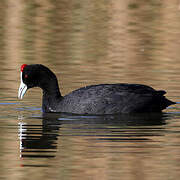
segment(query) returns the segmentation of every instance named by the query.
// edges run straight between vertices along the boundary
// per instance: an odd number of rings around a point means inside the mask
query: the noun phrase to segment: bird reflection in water
[[[57,148],[56,139],[57,141],[58,131],[58,127],[51,126],[37,125],[28,125],[27,123],[21,122],[19,124],[19,130],[20,150],[20,157],[23,158],[51,158],[55,157],[55,153]]]
[[[42,125],[30,125],[21,121],[19,124],[20,154],[21,158],[53,158],[56,156],[57,148],[57,141],[60,131],[62,136],[70,136],[77,139],[77,136],[84,136],[94,140],[102,142],[106,141],[113,142],[111,141],[122,142],[149,141],[154,136],[159,136],[159,132],[164,129],[162,125],[166,125],[166,120],[170,118],[170,114],[166,113],[150,114],[145,114],[137,115],[139,114],[117,115],[95,116],[76,115],[60,113],[46,113],[42,115]],[[65,125],[66,129],[64,132],[63,125]]]

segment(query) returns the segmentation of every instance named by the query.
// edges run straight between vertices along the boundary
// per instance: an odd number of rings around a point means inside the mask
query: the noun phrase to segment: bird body
[[[42,65],[37,64],[35,65],[22,65],[21,70],[21,84],[23,83],[27,88],[24,93],[22,89],[24,89],[20,85],[19,92],[19,98],[22,98],[25,93],[27,89],[34,87],[40,87],[43,91],[43,97],[42,108],[44,112],[63,112],[79,114],[108,114],[131,113],[139,113],[160,112],[167,107],[176,103],[167,99],[164,95],[166,92],[162,90],[158,91],[149,86],[140,84],[129,84],[125,83],[113,84],[102,84],[86,86],[79,89],[75,90],[68,94],[63,97],[60,92],[57,79],[54,73],[46,67]]]

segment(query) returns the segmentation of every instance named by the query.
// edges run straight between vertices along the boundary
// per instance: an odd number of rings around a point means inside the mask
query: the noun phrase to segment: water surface
[[[0,179],[44,179],[88,179],[128,179],[158,179],[179,179],[180,153],[179,149],[180,139],[180,108],[179,104],[170,107],[161,114],[91,116],[65,114],[41,114],[41,90],[37,88],[29,90],[22,101],[17,99],[17,93],[20,80],[20,68],[21,64],[41,63],[47,66],[55,72],[60,83],[60,88],[63,95],[73,90],[86,85],[102,83],[117,83],[121,82],[146,84],[152,86],[156,89],[163,89],[167,91],[167,98],[180,103],[180,63],[179,59],[180,55],[180,30],[180,2],[173,0],[162,1],[158,0],[144,1],[106,1],[102,0],[96,1],[67,1],[61,0],[53,1],[49,0],[45,1],[15,1],[9,0],[0,2],[0,59],[1,63],[0,70],[0,159]]]

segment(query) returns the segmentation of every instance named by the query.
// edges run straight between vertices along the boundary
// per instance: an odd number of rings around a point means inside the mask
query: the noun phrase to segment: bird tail
[[[162,110],[166,108],[171,105],[176,104],[178,103],[176,102],[174,102],[168,99],[164,96],[166,93],[166,92],[162,90],[158,90],[160,91],[157,91],[159,98],[160,96],[161,102],[160,100],[161,104],[161,108]]]
[[[178,103],[172,101],[168,99],[164,96],[163,95],[163,100],[162,107],[160,108],[164,109],[171,105],[176,104]]]

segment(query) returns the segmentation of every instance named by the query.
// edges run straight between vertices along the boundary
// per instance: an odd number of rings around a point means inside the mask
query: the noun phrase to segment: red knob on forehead
[[[27,64],[23,64],[22,66],[21,64],[21,72],[23,72],[25,66],[27,66]]]

